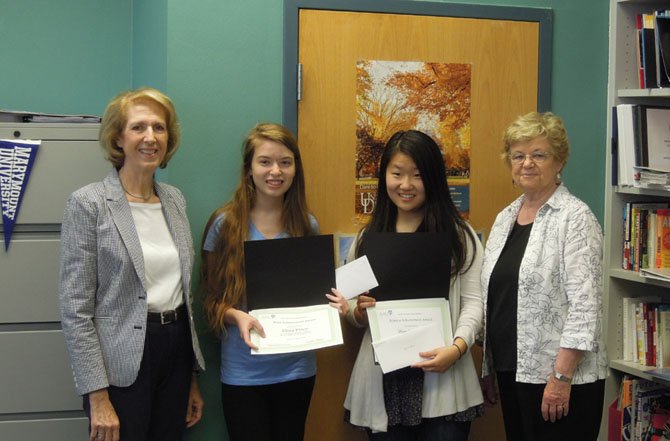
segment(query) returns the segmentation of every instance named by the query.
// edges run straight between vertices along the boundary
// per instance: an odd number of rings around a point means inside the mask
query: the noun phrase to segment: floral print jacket
[[[560,347],[582,350],[585,354],[573,377],[573,384],[589,383],[607,377],[607,364],[605,346],[602,333],[602,231],[597,219],[586,204],[573,196],[562,183],[547,202],[538,210],[520,266],[517,317],[517,364],[516,381],[526,383],[546,383]],[[524,199],[523,195],[498,214],[487,241],[481,279],[485,302],[492,293],[488,292],[490,276],[515,222]],[[485,351],[484,375],[488,374],[490,353]]]

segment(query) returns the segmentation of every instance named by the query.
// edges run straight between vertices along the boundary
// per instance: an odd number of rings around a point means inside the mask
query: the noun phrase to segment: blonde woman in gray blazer
[[[84,408],[90,421],[90,439],[100,441],[181,440],[183,431],[201,419],[203,403],[195,374],[205,368],[192,318],[190,281],[194,253],[184,198],[177,188],[153,180],[157,167],[165,167],[178,147],[179,130],[174,106],[168,97],[154,89],[144,88],[119,94],[107,106],[100,130],[101,145],[114,168],[102,182],[93,183],[74,192],[67,202],[62,229],[61,269],[59,293],[63,328],[78,394],[83,395]]]

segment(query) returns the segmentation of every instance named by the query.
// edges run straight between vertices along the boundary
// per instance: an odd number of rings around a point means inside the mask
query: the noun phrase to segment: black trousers
[[[506,435],[508,441],[595,441],[598,436],[602,416],[605,380],[601,380],[591,383],[571,386],[569,405],[569,414],[554,422],[543,420],[541,412],[541,406],[545,384],[516,383],[514,372],[498,372],[497,378]]]
[[[193,364],[193,353],[188,319],[185,315],[177,321],[164,325],[157,323],[147,323],[147,331],[143,355],[137,379],[133,384],[127,387],[112,386],[108,388],[110,399],[120,421],[120,441],[180,441],[185,428],[185,421]],[[84,398],[84,409],[90,421],[90,411],[88,394]]]
[[[464,422],[448,421],[443,417],[437,417],[435,418],[424,418],[421,424],[417,426],[390,426],[386,432],[371,433],[373,432],[367,428],[368,439],[371,441],[467,441],[469,436],[471,421]]]
[[[315,380],[313,376],[308,378],[273,384],[257,386],[237,386],[222,384],[222,405],[230,441],[302,441],[304,437],[304,428]]]

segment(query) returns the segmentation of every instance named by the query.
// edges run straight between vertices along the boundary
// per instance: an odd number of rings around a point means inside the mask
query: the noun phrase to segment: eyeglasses
[[[545,162],[551,155],[549,153],[541,151],[536,151],[529,154],[524,154],[520,152],[517,152],[509,154],[510,161],[514,164],[517,165],[523,164],[528,157],[533,163],[540,164]]]

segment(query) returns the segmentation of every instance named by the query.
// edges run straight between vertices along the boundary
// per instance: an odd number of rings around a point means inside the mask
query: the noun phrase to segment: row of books
[[[647,202],[626,202],[623,208],[623,254],[622,268],[643,273],[642,275],[661,277],[666,273],[670,272],[670,203],[664,202],[651,203]]]
[[[659,298],[653,297],[627,297],[622,299],[622,316],[623,351],[622,356],[624,361],[636,362],[641,365],[662,368],[670,368],[670,304],[661,302]]]
[[[645,88],[670,87],[670,10],[657,10],[647,13],[636,15],[636,35],[637,63],[639,75],[639,88]]]
[[[609,412],[609,425],[608,440],[634,441],[663,440],[670,438],[670,391],[657,382],[626,376],[622,380],[618,398],[611,404]]]
[[[612,108],[612,137],[611,141],[612,151],[612,185],[629,186],[663,189],[670,189],[670,107],[654,106],[635,104],[620,104]]]

